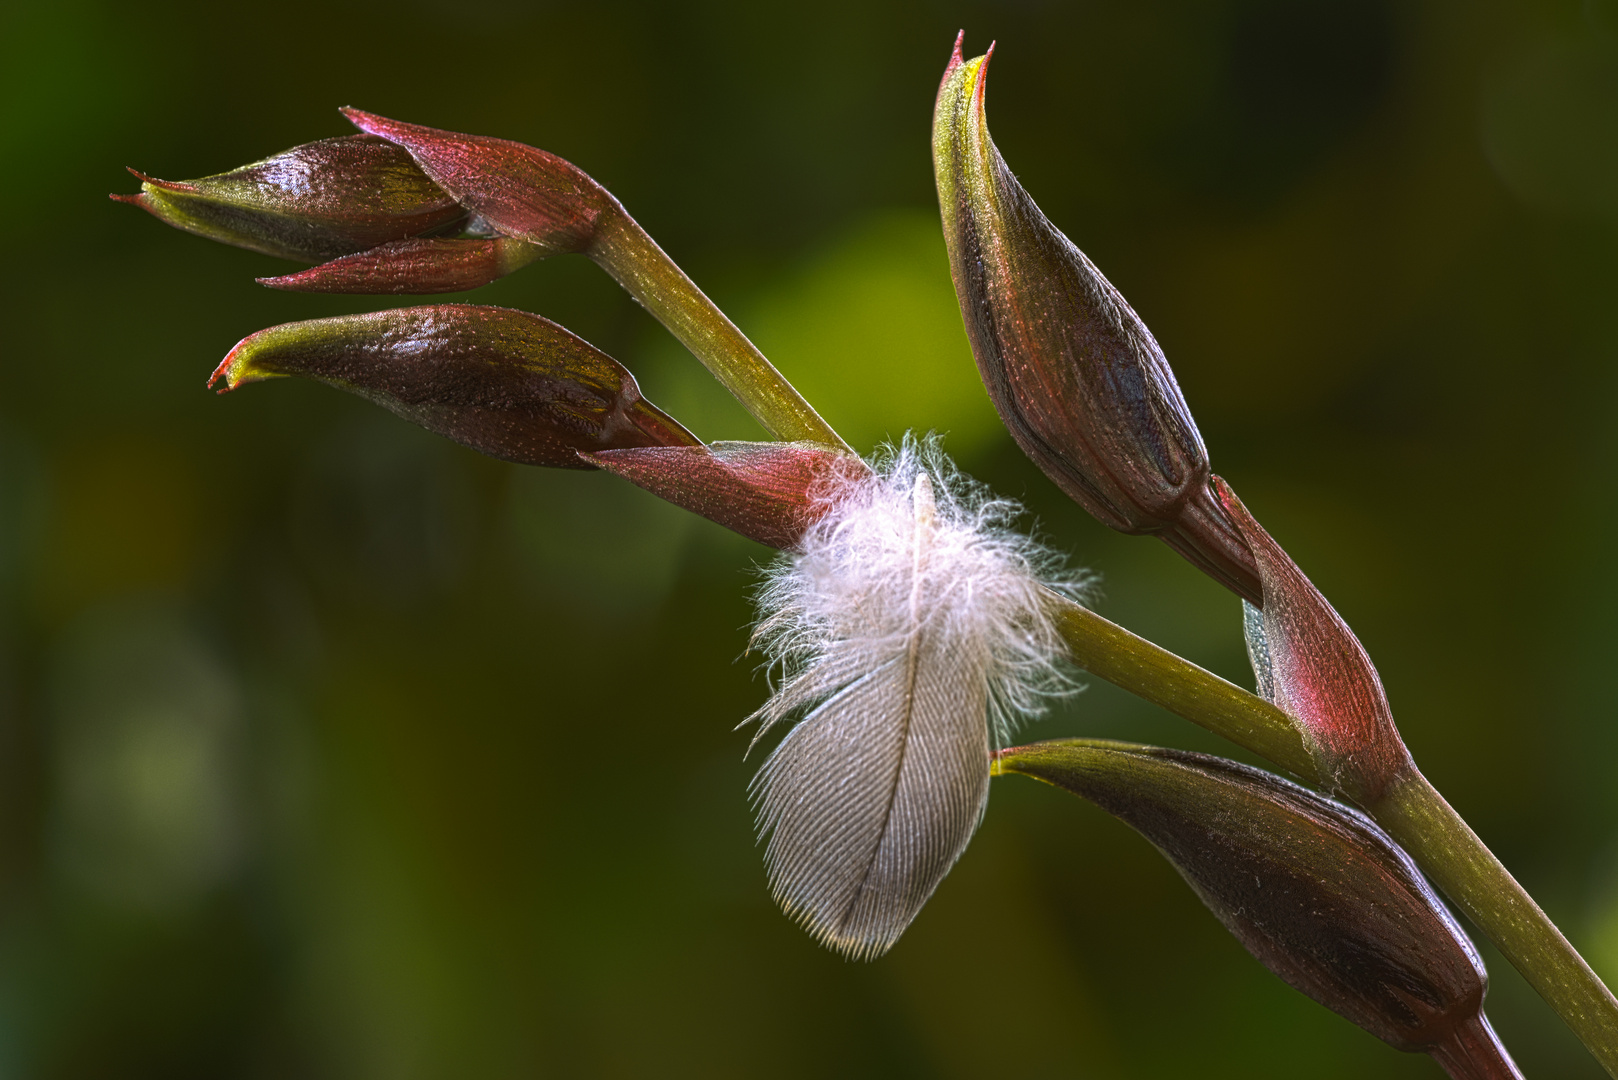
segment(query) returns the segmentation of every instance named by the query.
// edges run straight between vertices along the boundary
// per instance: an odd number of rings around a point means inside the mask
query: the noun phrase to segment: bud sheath
[[[933,124],[935,175],[954,282],[972,348],[989,395],[1019,446],[1060,488],[1108,526],[1130,533],[1158,535],[1195,564],[1255,604],[1262,601],[1251,557],[1209,491],[1207,452],[1172,372],[1154,337],[1120,294],[1073,243],[1050,223],[1008,169],[988,133],[984,103],[988,56],[963,61],[958,40],[938,94]]]
[[[385,118],[353,108],[343,108],[344,115],[362,131],[387,139],[408,151],[428,176],[498,231],[538,246],[547,254],[584,252],[591,245],[600,218],[624,213],[614,197],[579,168],[549,152],[509,140],[452,132]]]
[[[1027,774],[1087,798],[1135,828],[1165,855],[1213,912],[1250,952],[1286,982],[1400,1050],[1432,1053],[1458,1077],[1513,1077],[1518,1075],[1481,1014],[1488,978],[1475,948],[1406,854],[1375,823],[1355,810],[1268,773],[1208,755],[1096,740],[1065,740],[1008,749],[997,756],[997,771]]]
[[[491,456],[523,464],[576,468],[595,467],[578,453],[626,447],[699,445],[697,438],[642,398],[631,374],[614,360],[548,319],[516,310],[475,305],[435,305],[286,324],[261,331],[242,340],[223,361],[209,383],[225,380],[224,392],[250,382],[290,375],[312,378],[366,397],[412,422]]]
[[[462,207],[419,168],[407,152],[379,137],[360,135],[321,140],[232,171],[189,182],[164,181],[134,173],[143,181],[140,195],[113,195],[112,199],[137,205],[177,228],[254,251],[305,262],[320,262],[448,226],[468,216]]]
[[[289,291],[364,294],[429,294],[471,290],[494,281],[543,255],[542,249],[521,241],[504,238],[417,238],[394,241],[293,274],[257,279],[264,286]]]
[[[1312,755],[1321,784],[1373,809],[1396,781],[1413,773],[1415,766],[1396,727],[1386,695],[1371,660],[1354,633],[1274,539],[1253,518],[1226,483],[1216,476],[1212,482],[1231,520],[1237,524],[1256,559],[1262,581],[1263,611],[1244,610],[1244,626],[1259,691],[1292,718]]]
[[[870,476],[870,469],[860,458],[818,443],[720,442],[702,446],[663,446],[601,451],[587,456],[588,460],[675,504],[756,541],[781,550],[796,549],[808,528],[832,507],[835,493],[848,482]]]

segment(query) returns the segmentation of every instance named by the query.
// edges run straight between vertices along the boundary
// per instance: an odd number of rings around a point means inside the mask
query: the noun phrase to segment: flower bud
[[[537,315],[498,307],[467,305],[434,305],[284,324],[247,336],[227,355],[208,384],[226,381],[222,393],[250,382],[290,375],[312,378],[365,397],[423,427],[493,457],[524,464],[576,468],[595,467],[578,453],[626,447],[700,445],[693,435],[641,397],[633,376],[613,359],[561,327]]]
[[[1213,485],[1230,519],[1237,525],[1256,560],[1263,591],[1263,612],[1244,607],[1244,630],[1259,692],[1288,715],[1301,733],[1324,786],[1371,807],[1399,780],[1415,768],[1394,722],[1383,686],[1367,653],[1350,628],[1273,538],[1260,526],[1222,478],[1213,477]]]
[[[1026,774],[1087,798],[1133,827],[1158,848],[1217,917],[1255,957],[1289,984],[1400,1050],[1431,1053],[1456,1077],[1518,1077],[1482,1012],[1488,977],[1474,946],[1408,857],[1373,821],[1351,808],[1265,772],[1208,755],[1098,740],[1063,740],[1008,749],[997,755],[996,771]]]
[[[870,475],[870,468],[856,456],[816,443],[721,442],[700,446],[665,446],[609,450],[584,455],[589,461],[674,504],[705,517],[755,541],[782,550],[795,549],[810,526],[831,507],[834,494],[843,483]]]
[[[937,97],[933,129],[935,173],[953,279],[973,352],[990,397],[1020,448],[1066,493],[1108,526],[1129,533],[1156,535],[1223,584],[1257,604],[1262,600],[1251,556],[1207,488],[1207,452],[1172,372],[1154,337],[1126,301],[1076,246],[1048,221],[1003,161],[987,130],[984,100],[988,55],[964,62],[958,38]]]
[[[364,294],[428,294],[471,290],[491,282],[543,256],[542,249],[519,240],[500,238],[415,238],[390,242],[292,274],[257,279],[260,284],[287,291]]]
[[[407,150],[427,176],[500,232],[538,246],[547,254],[586,252],[594,238],[597,224],[603,216],[623,213],[616,199],[583,171],[556,155],[510,140],[462,134],[392,120],[347,107],[342,113],[361,130],[396,143]]]
[[[309,262],[320,262],[448,226],[466,217],[466,211],[445,191],[433,183],[401,148],[375,136],[361,135],[328,139],[306,144],[234,171],[187,182],[162,181],[131,170],[143,182],[140,195],[111,195],[114,200],[140,206],[168,224],[205,237],[274,256]]]

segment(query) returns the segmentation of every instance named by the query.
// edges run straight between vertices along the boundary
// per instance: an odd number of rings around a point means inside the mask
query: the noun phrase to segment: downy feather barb
[[[819,940],[853,958],[873,959],[892,947],[963,851],[985,810],[992,748],[1005,746],[1018,719],[1041,713],[1049,697],[1074,691],[1062,643],[1046,611],[1047,587],[1073,594],[1085,586],[1084,578],[1060,575],[1060,558],[1008,526],[1021,509],[960,475],[932,441],[907,440],[878,458],[874,475],[844,482],[824,495],[830,507],[803,539],[797,553],[785,555],[766,571],[753,640],[777,674],[773,696],[748,720],[759,722],[755,742],[779,722],[798,719],[752,782],[760,837],[768,836],[765,862],[776,900]]]

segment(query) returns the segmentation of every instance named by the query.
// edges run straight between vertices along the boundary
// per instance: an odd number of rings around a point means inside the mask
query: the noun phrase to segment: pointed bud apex
[[[445,226],[465,217],[467,212],[418,168],[408,153],[384,139],[363,135],[329,139],[307,144],[233,171],[188,182],[163,181],[129,170],[144,182],[139,195],[112,195],[113,200],[137,205],[169,224],[195,234],[262,253],[307,262],[323,261]]]
[[[347,107],[342,113],[361,130],[388,139],[406,149],[429,177],[500,232],[539,246],[548,254],[583,252],[589,248],[601,216],[623,213],[615,198],[580,169],[553,154],[514,141],[452,132],[392,120]]]
[[[523,464],[590,469],[577,453],[624,447],[698,445],[698,440],[672,419],[643,399],[631,374],[610,357],[549,320],[517,310],[472,305],[434,305],[285,324],[243,338],[216,370],[209,385],[225,380],[223,392],[253,381],[292,375],[308,377],[363,396],[421,426],[491,456]]]
[[[518,269],[543,255],[541,248],[510,238],[420,238],[394,241],[292,274],[257,279],[260,284],[287,291],[361,294],[433,294],[476,289]]]
[[[1263,587],[1263,612],[1244,610],[1244,629],[1260,692],[1293,719],[1314,759],[1319,777],[1331,790],[1345,794],[1364,805],[1374,805],[1394,782],[1415,768],[1396,726],[1381,682],[1359,639],[1285,552],[1253,518],[1224,481],[1216,476],[1212,482],[1231,520],[1236,523],[1256,559]]]
[[[1027,774],[1087,798],[1135,828],[1164,854],[1217,917],[1252,954],[1286,982],[1400,1050],[1431,1053],[1457,1077],[1514,1077],[1518,1075],[1481,1012],[1488,978],[1476,950],[1411,860],[1371,819],[1326,797],[1256,769],[1207,755],[1097,740],[1066,740],[1007,749],[997,756],[996,771]]]
[[[703,447],[653,447],[602,451],[586,455],[588,460],[675,504],[763,544],[783,550],[795,548],[808,528],[832,505],[832,495],[842,483],[869,475],[869,468],[858,457],[815,443],[716,442]]]
[[[971,344],[990,397],[1019,446],[1061,489],[1105,524],[1125,532],[1156,535],[1240,596],[1262,602],[1253,561],[1207,487],[1208,459],[1202,440],[1166,359],[1145,324],[1084,254],[1047,220],[1007,167],[987,132],[984,81],[989,55],[963,62],[958,41],[937,96],[934,121],[935,175],[954,282]]]

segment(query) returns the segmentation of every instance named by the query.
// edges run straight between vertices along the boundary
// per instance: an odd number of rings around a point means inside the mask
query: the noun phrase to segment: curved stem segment
[[[1618,1001],[1540,908],[1485,845],[1420,773],[1414,771],[1374,805],[1365,808],[1409,853],[1445,894],[1483,931],[1563,1019],[1612,1077],[1618,1077]],[[1276,706],[1054,593],[1049,608],[1077,666],[1254,752],[1309,782],[1320,782],[1312,759],[1294,723]]]
[[[687,347],[772,435],[782,440],[818,442],[852,452],[832,428],[722,311],[709,299],[638,224],[625,213],[603,215],[587,253]]]

